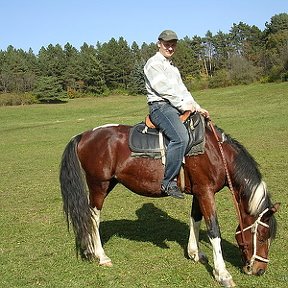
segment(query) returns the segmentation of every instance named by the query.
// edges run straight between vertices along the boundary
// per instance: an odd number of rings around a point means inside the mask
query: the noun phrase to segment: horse
[[[190,217],[190,230],[187,248],[188,256],[196,262],[207,263],[207,257],[199,248],[199,240],[200,224],[203,217],[206,225],[207,234],[213,249],[213,259],[214,263],[213,274],[216,280],[226,287],[234,287],[235,283],[226,268],[221,247],[221,233],[218,221],[215,200],[215,194],[226,186],[232,189],[239,220],[235,235],[243,262],[243,270],[246,274],[261,275],[266,271],[269,260],[268,256],[271,240],[275,238],[277,225],[274,213],[279,209],[280,203],[272,204],[271,198],[256,161],[242,144],[227,134],[210,120],[205,119],[204,124],[205,152],[194,156],[185,156],[184,173],[184,193],[192,196],[192,207]],[[68,228],[71,222],[74,231],[76,249],[83,259],[99,261],[99,265],[112,266],[112,261],[106,254],[102,246],[99,229],[100,221],[100,214],[105,199],[118,183],[122,184],[129,190],[139,195],[150,197],[166,197],[160,191],[164,170],[161,159],[146,157],[134,157],[128,143],[132,125],[107,124],[81,133],[73,137],[67,144],[62,156],[59,175],[64,212],[66,213]]]

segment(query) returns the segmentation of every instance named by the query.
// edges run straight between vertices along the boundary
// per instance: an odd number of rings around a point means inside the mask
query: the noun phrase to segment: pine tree
[[[36,98],[39,102],[50,103],[60,102],[62,97],[66,96],[65,95],[60,82],[58,78],[53,76],[42,76],[40,77],[39,77],[34,90],[33,93],[36,97]]]
[[[139,94],[143,95],[146,94],[145,82],[144,77],[144,70],[143,70],[145,63],[145,62],[143,58],[135,63],[135,65],[132,71],[131,71],[129,84],[128,89],[131,94]]]

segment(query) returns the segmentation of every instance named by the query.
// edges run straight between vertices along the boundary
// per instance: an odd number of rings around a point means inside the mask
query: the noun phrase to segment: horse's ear
[[[263,215],[264,219],[268,219],[275,213],[279,210],[280,206],[281,203],[278,202],[276,203]]]
[[[275,203],[271,209],[274,210],[274,214],[275,213],[279,210],[280,206],[280,204],[282,203],[279,202]]]

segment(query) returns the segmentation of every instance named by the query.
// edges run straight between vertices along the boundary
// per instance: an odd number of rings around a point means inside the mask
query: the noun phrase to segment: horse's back
[[[131,127],[127,125],[109,124],[111,125],[100,126],[88,131],[83,132],[81,139],[78,144],[77,151],[78,156],[81,164],[86,174],[96,175],[101,178],[111,178],[111,177],[116,169],[117,163],[120,155],[127,157],[130,153],[128,145],[126,144],[129,135],[129,131]]]
[[[89,149],[90,151],[95,149],[93,149],[93,147],[97,149],[99,149],[103,151],[107,149],[107,144],[113,145],[112,144],[116,145],[119,139],[123,140],[122,141],[128,137],[131,126],[126,125],[114,124],[108,124],[106,125],[97,127],[91,130],[86,131],[82,133],[82,136],[80,141],[78,145],[78,151]],[[102,146],[100,145],[105,145],[106,146]]]

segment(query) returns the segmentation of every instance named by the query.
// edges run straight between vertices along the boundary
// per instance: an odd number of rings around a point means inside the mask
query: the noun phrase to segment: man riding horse
[[[158,52],[148,60],[144,68],[145,81],[147,92],[147,99],[149,107],[150,118],[154,125],[169,139],[169,143],[167,147],[167,151],[164,175],[161,187],[161,193],[177,198],[185,198],[177,184],[176,178],[180,170],[189,139],[186,129],[184,125],[179,118],[179,115],[186,111],[197,111],[206,117],[210,117],[208,111],[200,107],[185,86],[182,80],[178,69],[172,64],[171,59],[175,52],[177,44],[178,38],[175,32],[170,30],[165,30],[159,35],[157,44]]]

